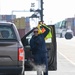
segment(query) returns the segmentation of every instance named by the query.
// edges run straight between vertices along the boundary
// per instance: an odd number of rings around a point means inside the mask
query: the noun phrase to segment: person
[[[48,61],[47,50],[45,42],[45,39],[44,39],[48,33],[49,31],[49,29],[44,26],[42,27],[44,27],[46,31],[44,33],[38,34],[38,27],[35,27],[33,30],[34,33],[31,39],[30,40],[30,45],[32,53],[34,57],[34,62],[36,65],[40,65],[44,64],[46,67],[46,72],[44,72],[44,75],[48,75]]]

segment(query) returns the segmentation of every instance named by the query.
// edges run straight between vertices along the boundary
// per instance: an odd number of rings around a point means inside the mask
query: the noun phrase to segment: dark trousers
[[[45,53],[40,53],[42,54],[38,54],[34,55],[34,63],[37,65],[45,65],[46,67],[46,72],[45,70],[44,75],[48,75],[48,61],[47,54]]]

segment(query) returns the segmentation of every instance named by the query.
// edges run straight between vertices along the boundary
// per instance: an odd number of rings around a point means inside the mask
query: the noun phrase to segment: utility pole
[[[43,0],[37,0],[40,2],[37,4],[40,4],[40,9],[38,8],[37,10],[31,9],[30,8],[30,12],[38,12],[40,15],[40,21],[43,22],[43,9],[44,11],[43,6]],[[38,18],[37,14],[34,14],[30,17],[34,18],[32,17]]]
[[[42,23],[43,21],[43,0],[39,0],[42,2],[40,2],[41,4],[41,8],[40,15]]]

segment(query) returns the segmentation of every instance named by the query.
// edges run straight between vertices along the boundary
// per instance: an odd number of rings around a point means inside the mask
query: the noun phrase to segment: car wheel
[[[65,35],[66,40],[67,39],[71,39],[73,37],[71,33],[67,32]]]

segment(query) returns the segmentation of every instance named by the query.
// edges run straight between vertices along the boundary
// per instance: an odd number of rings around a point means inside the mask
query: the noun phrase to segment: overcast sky
[[[75,0],[43,0],[44,2],[44,21],[47,23],[52,23],[50,22],[55,23],[69,17],[74,17],[75,13]],[[31,6],[31,3],[35,3],[35,8],[36,10],[39,6],[38,5],[38,0],[0,0],[0,14],[12,14],[12,9],[13,10],[29,10]],[[22,12],[14,12],[13,14],[16,14],[18,16],[23,15],[28,16],[32,14],[33,13],[25,12],[20,13]]]

